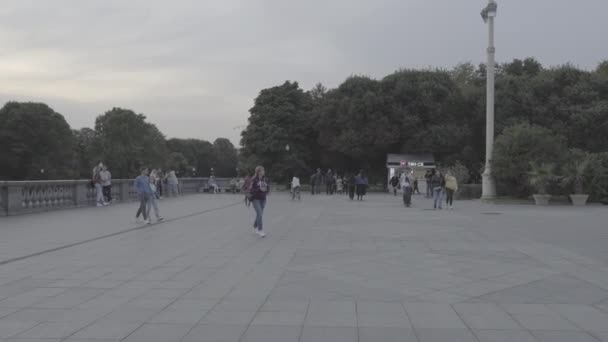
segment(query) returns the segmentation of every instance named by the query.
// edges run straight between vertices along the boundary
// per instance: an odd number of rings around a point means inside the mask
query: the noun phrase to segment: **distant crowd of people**
[[[158,202],[165,195],[173,197],[179,195],[179,181],[175,171],[171,170],[165,174],[161,169],[142,168],[139,176],[134,179],[133,186],[139,201],[139,205],[135,215],[135,222],[152,224],[152,212],[158,222],[165,220],[160,214]],[[311,195],[321,194],[324,190],[327,195],[340,194],[347,194],[351,200],[363,201],[369,186],[368,178],[363,170],[343,177],[330,169],[324,173],[319,169],[310,177]],[[264,230],[263,216],[270,187],[263,166],[257,166],[252,176],[231,179],[229,185],[230,191],[244,193],[246,206],[253,206],[255,213],[255,219],[253,225],[254,232],[261,237],[267,236]],[[424,176],[424,180],[426,184],[426,198],[433,198],[433,209],[442,209],[445,198],[446,208],[453,209],[454,194],[458,189],[458,183],[455,177],[449,171],[445,173],[439,170],[428,170]],[[112,204],[112,176],[107,166],[101,162],[94,167],[91,183],[95,190],[96,205],[100,207]],[[389,179],[389,186],[396,197],[399,190],[402,194],[403,204],[407,207],[412,206],[412,194],[420,194],[419,183],[412,170],[407,169]],[[301,182],[299,176],[293,175],[291,182],[291,189],[292,199],[300,199]],[[215,176],[210,175],[207,186],[210,192],[215,193],[220,191]]]
[[[164,195],[175,197],[179,195],[179,181],[175,171],[171,170],[165,174],[161,169],[156,169],[142,168],[139,176],[134,179],[133,188],[137,194],[140,205],[136,213],[135,218],[136,222],[141,223],[140,216],[143,218],[143,222],[151,224],[151,211],[153,210],[157,221],[164,220],[159,211],[158,200],[162,199]],[[95,200],[96,206],[100,207],[109,205],[113,202],[112,191],[112,176],[107,166],[100,162],[93,168],[91,184],[95,191]]]
[[[310,178],[311,190],[311,194],[314,195],[322,193],[324,188],[327,195],[342,194],[346,193],[352,201],[357,195],[357,200],[362,201],[367,192],[369,185],[369,181],[364,171],[362,170],[355,174],[349,175],[343,177],[329,169],[326,173],[322,173],[321,169],[318,169]],[[292,192],[294,188],[293,180],[292,183]],[[299,179],[297,179],[297,184],[299,188]]]
[[[454,193],[458,190],[458,181],[451,172],[444,172],[433,169],[426,172],[424,177],[426,185],[426,198],[433,198],[433,209],[443,209],[443,202],[445,198],[446,208],[453,210]],[[406,170],[399,176],[394,176],[388,181],[396,197],[398,189],[403,192],[403,202],[406,207],[410,207],[412,203],[412,194],[421,194],[418,185],[418,179],[413,174],[413,170]]]

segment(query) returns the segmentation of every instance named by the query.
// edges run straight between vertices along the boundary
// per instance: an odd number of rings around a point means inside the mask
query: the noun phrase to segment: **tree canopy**
[[[74,160],[75,139],[69,126],[62,115],[54,111],[44,103],[28,103],[8,102],[0,111],[0,179],[11,180],[34,179],[52,179],[71,178],[77,175]]]
[[[114,178],[131,178],[139,173],[139,168],[143,166],[154,168],[173,169],[181,176],[200,176],[209,175],[211,168],[216,168],[216,175],[226,177],[234,176],[237,168],[237,150],[228,139],[218,138],[214,144],[198,139],[171,139],[167,141],[155,125],[147,121],[145,115],[136,113],[129,109],[115,108],[97,117],[94,129],[86,127],[78,130],[72,130],[62,116],[54,111],[45,104],[9,102],[0,111],[0,180],[65,179],[81,178],[90,179],[93,166],[101,161],[108,165]]]
[[[337,170],[342,173],[350,173],[364,167],[373,179],[384,181],[386,153],[432,152],[440,165],[454,165],[459,161],[471,171],[471,179],[479,181],[485,153],[485,65],[476,66],[470,63],[462,63],[450,70],[399,70],[378,80],[362,75],[350,76],[336,88],[328,89],[319,83],[309,91],[302,90],[296,81],[261,90],[250,111],[249,124],[242,134],[241,162],[250,168],[256,164],[263,164],[276,178],[286,178],[292,172],[311,172],[317,168]],[[568,64],[547,68],[532,57],[497,65],[496,81],[496,138],[504,132],[513,135],[509,129],[523,125],[533,126],[563,142],[563,149],[576,148],[594,153],[608,151],[608,62],[602,62],[594,71],[585,71]],[[290,146],[290,151],[285,150],[286,145]]]

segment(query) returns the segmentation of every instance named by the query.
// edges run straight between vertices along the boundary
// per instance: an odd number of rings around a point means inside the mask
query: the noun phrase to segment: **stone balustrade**
[[[94,206],[96,197],[95,191],[89,180],[58,180],[54,181],[0,181],[0,216],[25,214],[46,211],[77,207]],[[114,179],[112,183],[112,197],[117,202],[127,202],[137,200],[137,195],[133,186],[133,179]],[[207,188],[208,178],[180,178],[180,194],[188,194],[201,192]],[[216,182],[221,189],[229,189],[230,178],[216,178]]]

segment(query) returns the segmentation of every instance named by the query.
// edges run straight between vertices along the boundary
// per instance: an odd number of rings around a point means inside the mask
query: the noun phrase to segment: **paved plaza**
[[[608,207],[573,208],[568,206],[491,205],[475,201],[457,201],[455,211],[431,211],[431,201],[416,195],[413,208],[405,209],[399,199],[386,194],[368,196],[364,202],[352,202],[341,196],[303,196],[302,202],[292,202],[284,192],[270,195],[265,220],[267,238],[256,237],[252,229],[253,210],[245,208],[239,195],[194,195],[160,202],[165,223],[140,227],[132,221],[137,204],[121,204],[103,208],[87,208],[0,219],[0,341],[41,342],[111,342],[343,342],[608,342]]]

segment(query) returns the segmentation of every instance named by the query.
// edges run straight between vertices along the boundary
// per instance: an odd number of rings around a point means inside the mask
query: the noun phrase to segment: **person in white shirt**
[[[106,165],[104,165],[101,172],[100,173],[100,179],[102,188],[102,192],[104,197],[105,203],[111,203],[112,201],[111,187],[112,185],[111,178],[111,174]]]
[[[165,175],[165,179],[167,180],[169,196],[173,197],[178,196],[179,192],[179,183],[178,179],[174,170],[172,170],[167,174]]]
[[[410,176],[408,171],[405,172],[401,174],[400,180],[401,188],[403,192],[403,200],[404,204],[406,207],[410,207],[412,202],[411,200],[412,196],[413,184],[412,178]]]
[[[300,198],[300,186],[301,188],[300,179],[296,176],[294,175],[292,179],[291,185],[292,199],[294,199],[297,197],[299,200]]]

